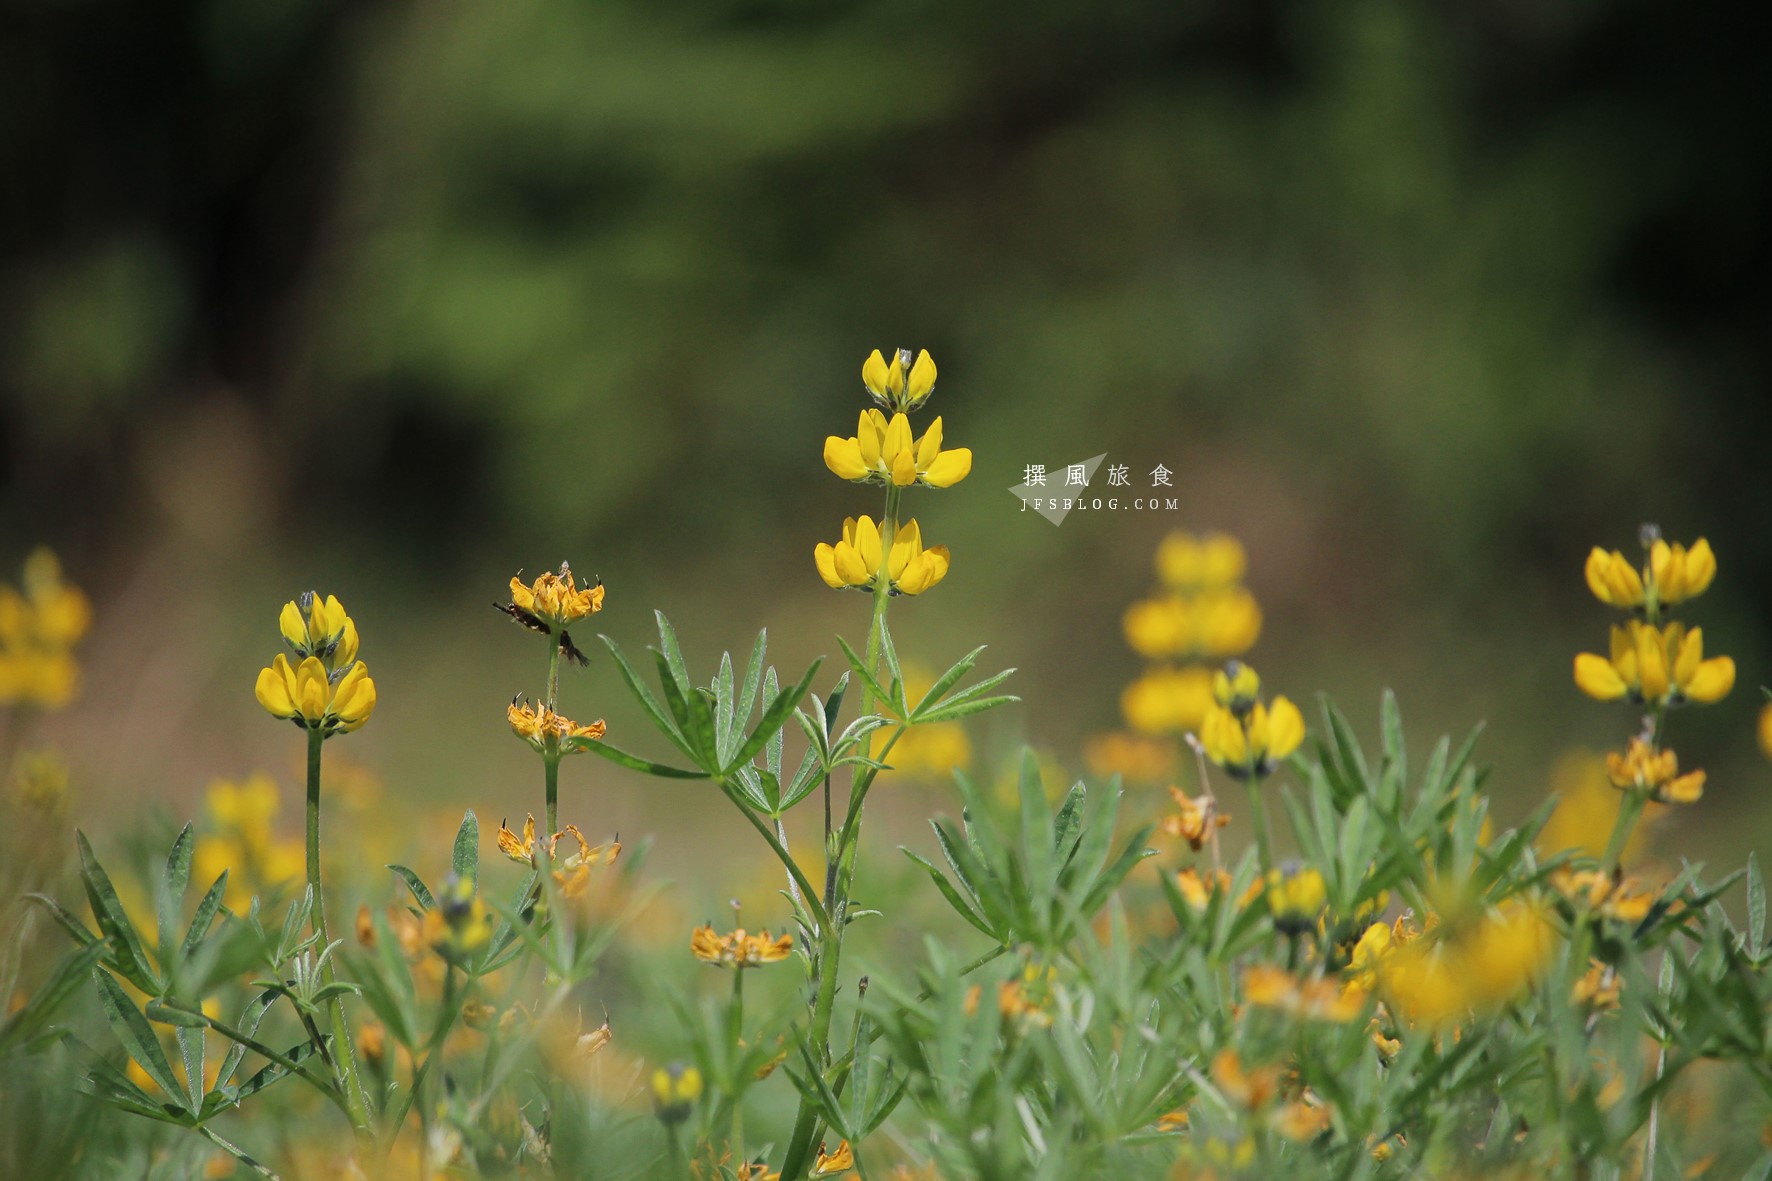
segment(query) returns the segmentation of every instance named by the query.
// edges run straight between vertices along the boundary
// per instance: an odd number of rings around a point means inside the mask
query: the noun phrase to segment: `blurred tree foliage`
[[[997,537],[1023,463],[1065,461],[1076,448],[1179,469],[1191,512],[1243,531],[1285,603],[1327,593],[1389,609],[1429,599],[1472,612],[1579,603],[1578,561],[1592,541],[1622,545],[1642,517],[1713,538],[1737,596],[1772,582],[1772,537],[1756,519],[1765,497],[1769,163],[1764,64],[1728,9],[1623,3],[925,3],[808,4],[802,0],[410,5],[279,0],[10,0],[0,15],[0,486],[8,548],[43,535],[101,554],[156,518],[156,489],[240,447],[232,495],[260,495],[288,545],[338,529],[432,571],[487,553],[555,552],[562,534],[655,551],[698,575],[755,545],[758,531],[790,523],[778,549],[815,596],[809,551],[839,511],[816,456],[867,348],[928,346],[943,366],[950,438],[982,449],[980,468],[948,519],[959,585],[984,607],[1040,579],[1049,599],[1031,618],[1056,628],[1074,594],[1095,594],[1104,645],[1166,520],[1115,531],[1020,532],[968,575],[965,542]],[[1093,590],[1105,562],[1120,581]]]

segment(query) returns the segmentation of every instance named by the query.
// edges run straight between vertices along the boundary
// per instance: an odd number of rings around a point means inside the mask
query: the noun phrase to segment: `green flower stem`
[[[1602,863],[1607,872],[1617,869],[1621,864],[1623,852],[1634,829],[1645,808],[1648,793],[1643,790],[1634,789],[1625,792],[1617,819],[1607,844]]]
[[[739,963],[732,966],[733,978],[733,987],[727,1016],[728,1020],[727,1037],[731,1061],[737,1061],[740,1055],[744,1011],[743,992],[745,969]],[[744,1161],[742,1094],[733,1098],[728,1138],[734,1160]]]
[[[557,753],[544,753],[545,804],[547,831],[543,839],[551,840],[553,834],[559,831],[557,815],[558,807],[558,775],[561,756]],[[553,745],[554,741],[551,737],[548,742]]]
[[[1252,773],[1243,780],[1249,801],[1251,824],[1254,831],[1262,872],[1279,867],[1274,858],[1272,839],[1262,793],[1262,778]]]
[[[323,731],[316,727],[308,729],[306,857],[307,879],[313,898],[312,919],[322,953],[330,946],[321,878],[320,855],[320,792]],[[334,1063],[344,1095],[347,1113],[358,1132],[367,1133],[371,1127],[367,1097],[361,1082],[341,998],[335,995],[328,1002],[328,1012],[333,1035]],[[332,984],[337,980],[332,958],[328,955],[322,968],[324,984]]]

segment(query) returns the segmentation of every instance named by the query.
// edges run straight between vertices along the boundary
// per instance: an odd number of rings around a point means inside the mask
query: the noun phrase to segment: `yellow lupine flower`
[[[908,418],[902,413],[895,413],[889,421],[878,409],[865,409],[860,413],[857,436],[846,438],[828,436],[823,453],[828,468],[842,478],[853,481],[908,486],[914,484],[939,488],[950,487],[964,479],[971,469],[972,454],[969,448],[942,450],[942,418],[937,416],[919,440],[913,441]]]
[[[1243,545],[1235,538],[1223,533],[1213,533],[1198,537],[1179,530],[1165,537],[1156,551],[1155,566],[1160,579],[1169,587],[1188,590],[1216,590],[1230,587],[1242,578],[1247,563]]]
[[[1622,626],[1612,627],[1610,657],[1585,652],[1575,657],[1574,674],[1577,685],[1590,696],[1603,701],[1627,697],[1636,703],[1677,705],[1687,702],[1714,703],[1732,690],[1736,673],[1734,661],[1726,656],[1703,658],[1702,628],[1689,629],[1677,622],[1659,628],[1634,619]]]
[[[1601,917],[1631,924],[1641,923],[1655,904],[1655,896],[1641,888],[1636,879],[1625,877],[1621,871],[1574,870],[1564,867],[1551,874],[1550,884],[1559,895]]]
[[[1306,732],[1304,720],[1297,706],[1284,696],[1276,696],[1270,706],[1256,701],[1242,718],[1223,706],[1213,706],[1202,723],[1199,736],[1205,756],[1235,778],[1262,777],[1269,773],[1277,762],[1292,754],[1301,744]]]
[[[1707,540],[1701,538],[1690,547],[1656,538],[1650,546],[1647,564],[1641,571],[1618,550],[1608,551],[1595,546],[1585,564],[1585,576],[1591,590],[1602,603],[1626,610],[1642,609],[1652,601],[1659,606],[1671,606],[1698,596],[1708,589],[1716,574],[1716,559]]]
[[[279,627],[283,637],[298,658],[317,657],[323,662],[329,672],[348,667],[356,661],[359,647],[359,638],[354,622],[347,614],[336,596],[328,595],[323,601],[316,592],[309,591],[284,605],[279,617]]]
[[[1342,986],[1332,979],[1302,979],[1275,965],[1258,963],[1245,969],[1243,976],[1243,995],[1248,1003],[1259,1008],[1275,1009],[1295,1019],[1347,1024],[1365,1011],[1367,993],[1357,986]]]
[[[697,1067],[681,1064],[656,1069],[650,1081],[657,1117],[667,1123],[678,1123],[687,1117],[702,1091],[702,1077]]]
[[[1689,549],[1677,543],[1671,544],[1659,539],[1651,545],[1649,567],[1654,579],[1658,599],[1664,605],[1672,605],[1698,596],[1708,589],[1716,574],[1716,560],[1707,539],[1701,538]]]
[[[1590,553],[1585,566],[1585,576],[1590,589],[1602,603],[1623,609],[1633,609],[1643,605],[1645,594],[1643,579],[1634,565],[1620,551],[1606,551],[1596,546]]]
[[[1346,969],[1346,974],[1351,985],[1370,991],[1377,986],[1378,967],[1391,951],[1394,943],[1392,928],[1384,922],[1374,922],[1367,927],[1356,942]]]
[[[1268,871],[1264,879],[1269,909],[1276,925],[1282,932],[1297,933],[1314,929],[1327,901],[1326,883],[1320,869],[1290,864]]]
[[[717,934],[712,927],[704,924],[692,931],[691,950],[696,958],[715,966],[744,968],[760,966],[785,960],[791,953],[793,940],[791,934],[772,936],[767,929],[751,934],[741,928],[724,935]]]
[[[270,667],[260,671],[254,690],[259,703],[274,716],[292,720],[305,729],[318,729],[329,735],[356,730],[368,720],[376,706],[376,687],[360,660],[334,677],[319,657],[309,656],[293,667],[282,653],[277,654]]]
[[[875,587],[882,562],[882,541],[879,528],[865,515],[859,518],[845,518],[842,538],[834,545],[819,543],[815,548],[815,563],[825,583],[836,589],[852,588],[870,590]],[[951,564],[947,546],[923,547],[918,522],[913,519],[897,526],[887,566],[891,594],[916,595],[928,590],[944,578]]]
[[[926,350],[920,351],[913,362],[910,349],[898,349],[890,365],[878,350],[874,350],[863,364],[862,375],[864,386],[882,408],[899,412],[913,411],[922,405],[932,393],[937,377],[936,366]]]

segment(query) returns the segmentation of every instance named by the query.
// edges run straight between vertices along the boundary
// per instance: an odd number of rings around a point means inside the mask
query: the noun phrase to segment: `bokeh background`
[[[1026,738],[1073,772],[1088,736],[1117,726],[1118,691],[1142,666],[1120,638],[1121,610],[1152,585],[1151,551],[1169,529],[1226,529],[1244,539],[1267,626],[1251,659],[1295,699],[1330,692],[1372,733],[1380,688],[1394,687],[1416,741],[1488,721],[1482,751],[1507,820],[1541,800],[1560,751],[1617,744],[1626,722],[1570,683],[1571,654],[1602,648],[1609,619],[1580,577],[1590,544],[1631,549],[1641,521],[1715,545],[1718,585],[1686,613],[1741,669],[1732,697],[1675,723],[1682,756],[1712,772],[1704,803],[1669,822],[1667,853],[1732,859],[1767,837],[1772,774],[1753,744],[1759,685],[1772,680],[1768,286],[1772,123],[1762,54],[1725,6],[1629,3],[804,3],[799,0],[408,5],[369,0],[10,0],[0,16],[0,553],[10,573],[36,543],[53,545],[98,611],[79,706],[44,723],[73,763],[77,815],[99,830],[199,808],[208,781],[264,769],[295,789],[298,736],[261,714],[249,686],[277,647],[276,608],[307,586],[340,594],[358,621],[382,705],[343,753],[421,816],[534,808],[535,764],[501,719],[512,693],[540,688],[540,646],[489,609],[511,574],[571,562],[609,585],[601,629],[637,650],[665,609],[699,668],[767,624],[777,658],[795,668],[863,631],[866,604],[817,580],[811,548],[876,499],[823,469],[823,436],[853,430],[866,352],[908,344],[935,354],[948,439],[976,452],[970,480],[915,504],[926,535],[954,551],[948,581],[894,613],[901,646],[930,666],[983,642],[1026,700],[973,729],[980,762]],[[662,863],[693,881],[760,867],[709,790],[648,782],[588,758],[567,767],[564,814],[597,833],[653,834]],[[1177,512],[1075,514],[1057,529],[1006,493],[1033,462],[1051,467],[1105,452],[1143,484],[1159,462],[1175,472]],[[613,743],[662,755],[603,658],[565,689],[573,714],[608,717]]]

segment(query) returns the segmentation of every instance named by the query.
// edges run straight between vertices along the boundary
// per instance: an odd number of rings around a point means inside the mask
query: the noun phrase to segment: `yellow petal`
[[[885,418],[877,409],[865,409],[859,416],[856,440],[862,461],[870,472],[882,469],[882,447],[886,426]]]
[[[926,349],[919,354],[911,370],[907,386],[908,401],[913,408],[927,399],[931,393],[937,378],[937,368]]]
[[[1677,578],[1677,574],[1672,568],[1673,550],[1666,541],[1658,539],[1653,543],[1650,553],[1650,569],[1658,587],[1667,584],[1670,578]]]
[[[1305,734],[1305,722],[1297,706],[1284,696],[1276,696],[1268,712],[1266,757],[1276,760],[1286,758],[1300,746]]]
[[[1700,703],[1709,704],[1719,700],[1731,691],[1736,677],[1735,665],[1731,657],[1719,656],[1702,662],[1684,687],[1685,697]]]
[[[1643,698],[1650,702],[1658,701],[1666,696],[1670,683],[1669,663],[1664,640],[1655,628],[1645,626],[1637,630],[1636,658],[1638,663],[1637,678]]]
[[[879,530],[871,519],[865,515],[857,519],[854,534],[855,538],[853,548],[869,572],[869,578],[880,568],[882,556],[882,548]]]
[[[273,715],[280,718],[289,718],[295,716],[296,710],[289,686],[290,679],[287,661],[280,652],[275,658],[272,667],[260,670],[255,687],[255,694],[260,704]]]
[[[1695,628],[1686,632],[1679,638],[1674,650],[1672,679],[1676,685],[1684,685],[1689,682],[1702,663],[1702,629]]]
[[[512,605],[526,611],[533,612],[535,607],[535,600],[531,589],[516,577],[510,579],[510,596]]]
[[[835,547],[833,563],[840,582],[833,585],[848,586],[864,586],[872,579],[877,568],[877,563],[870,567],[855,547],[847,543],[842,543]]]
[[[1716,573],[1716,559],[1707,539],[1699,538],[1687,553],[1684,565],[1684,572],[1686,584],[1686,598],[1695,597],[1708,589]]]
[[[972,463],[972,451],[968,448],[959,448],[942,452],[930,463],[926,465],[922,481],[929,486],[940,488],[950,487],[964,479],[969,474]]]
[[[926,430],[916,447],[916,460],[919,468],[928,468],[941,453],[942,429],[942,418],[938,415]]]
[[[821,577],[829,587],[840,589],[846,585],[844,579],[838,574],[835,563],[835,548],[826,543],[819,543],[815,548],[815,563]]]
[[[303,717],[311,724],[318,724],[323,719],[332,695],[327,670],[318,658],[308,657],[302,661],[295,674],[296,683],[293,697]]]
[[[920,531],[915,519],[897,526],[888,563],[888,576],[897,581],[908,565],[922,553]]]
[[[1611,662],[1595,654],[1585,653],[1576,656],[1574,664],[1574,679],[1579,688],[1593,698],[1604,701],[1617,699],[1624,696],[1627,691],[1627,686]]]
[[[846,439],[828,435],[824,448],[824,460],[831,471],[844,480],[864,480],[870,472],[864,461],[862,449],[857,439]]]
[[[914,451],[907,447],[897,453],[891,464],[891,477],[895,486],[904,487],[914,484],[918,478],[918,474]]]
[[[374,681],[368,675],[366,666],[359,661],[341,679],[333,696],[332,709],[334,716],[339,720],[341,730],[348,731],[355,730],[365,723],[375,708],[377,697]]]
[[[875,349],[864,362],[862,370],[862,379],[866,388],[876,397],[883,398],[887,397],[888,368],[880,350]]]
[[[301,651],[307,648],[307,625],[301,614],[299,607],[293,600],[284,605],[279,617],[279,626],[281,634],[291,647]]]
[[[889,466],[896,468],[898,459],[901,453],[909,453],[914,463],[914,451],[908,418],[902,412],[893,415],[885,430],[881,449],[882,457]]]
[[[347,617],[345,621],[344,631],[332,660],[333,668],[346,667],[356,660],[360,644],[359,636],[353,620]]]

